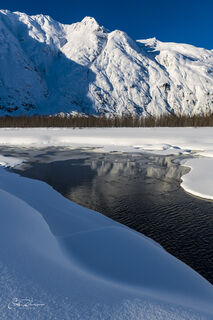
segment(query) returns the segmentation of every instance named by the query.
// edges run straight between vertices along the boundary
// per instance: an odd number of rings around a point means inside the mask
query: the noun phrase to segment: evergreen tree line
[[[84,116],[78,115],[67,117],[62,117],[61,115],[53,116],[36,116],[38,115],[30,116],[6,116],[0,117],[0,127],[70,127],[74,128],[93,127],[187,127],[192,127],[213,126],[213,114],[197,115],[189,116],[191,115],[181,115],[167,114],[159,117],[149,116],[144,117],[127,115],[119,117],[119,116],[110,117],[104,116]]]

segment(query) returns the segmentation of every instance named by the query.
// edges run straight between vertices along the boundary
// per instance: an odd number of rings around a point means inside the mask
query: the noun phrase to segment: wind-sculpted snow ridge
[[[73,113],[121,115],[125,113],[144,115],[152,114],[177,113],[198,114],[213,111],[213,51],[200,48],[185,44],[163,43],[155,39],[141,40],[135,41],[122,31],[117,30],[110,32],[98,24],[94,18],[86,17],[80,22],[69,25],[65,25],[55,21],[48,16],[42,15],[29,16],[23,13],[0,10],[0,54],[1,58],[0,71],[0,115]]]
[[[43,182],[24,178],[0,168],[0,200],[1,204],[0,225],[0,265],[1,269],[0,278],[1,287],[0,296],[0,310],[2,319],[74,319],[88,319],[169,320],[189,319],[194,320],[212,320],[213,312],[212,302],[213,296],[213,286],[183,263],[170,255],[165,250],[152,240],[98,213],[80,206],[66,199]]]

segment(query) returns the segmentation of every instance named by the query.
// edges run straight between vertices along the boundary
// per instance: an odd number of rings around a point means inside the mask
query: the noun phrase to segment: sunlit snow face
[[[121,115],[127,113],[143,115],[160,115],[166,113],[190,113],[188,114],[211,112],[213,108],[213,52],[185,44],[163,43],[154,38],[146,40],[135,41],[122,31],[116,30],[111,32],[100,26],[94,18],[87,17],[80,22],[69,25],[64,25],[44,15],[29,16],[20,12],[12,13],[8,11],[0,10],[1,71],[0,78],[0,115],[37,114],[71,113],[102,114]]]

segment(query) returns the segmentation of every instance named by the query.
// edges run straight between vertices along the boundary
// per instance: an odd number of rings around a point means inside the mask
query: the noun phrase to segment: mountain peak
[[[5,14],[11,13],[12,12],[6,9],[0,9],[0,13]]]
[[[106,113],[116,115],[129,114],[158,115],[170,112],[194,114],[213,112],[213,51],[197,48],[189,45],[159,42],[156,38],[134,41],[125,32],[118,30],[111,32],[99,25],[95,18],[86,16],[81,22],[65,25],[56,21],[45,15],[28,16],[24,13],[0,10],[0,54],[1,58],[0,75],[0,115],[37,114],[52,114],[60,112],[70,113],[75,112],[91,114],[102,114]]]
[[[143,43],[151,47],[156,47],[159,42],[156,38],[157,37],[154,37],[150,38],[141,40],[137,40],[137,42]]]
[[[88,26],[88,25],[93,26],[99,27],[99,25],[97,21],[96,22],[95,18],[88,16],[84,17],[84,19],[80,22],[82,23]]]

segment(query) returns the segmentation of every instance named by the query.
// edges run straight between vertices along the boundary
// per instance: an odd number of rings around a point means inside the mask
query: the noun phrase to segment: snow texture
[[[13,167],[18,165],[22,163],[23,161],[23,159],[20,159],[6,156],[0,155],[0,166],[9,167]]]
[[[193,151],[201,155],[210,157],[213,156],[213,128],[208,128],[84,128],[80,129],[66,128],[0,128],[0,145],[16,146],[35,147],[61,146],[74,147],[94,147],[102,151],[118,151],[143,152],[145,151],[165,154],[190,153]]]
[[[182,177],[182,181],[181,186],[188,192],[194,195],[199,197],[213,200],[213,159],[211,158],[199,158],[195,159],[192,159],[188,161],[187,161],[183,164],[188,167],[191,168],[190,172]]]
[[[129,320],[178,320],[182,319],[199,320],[210,320],[213,316],[213,290],[212,285],[183,263],[173,257],[152,240],[98,213],[80,206],[64,198],[45,183],[21,177],[0,167],[0,199],[1,205],[0,222],[0,281],[1,285],[0,298],[1,319],[42,319],[81,319],[112,320],[116,319]]]
[[[213,111],[213,51],[185,44],[165,43],[152,39],[135,41],[122,31],[117,30],[110,32],[98,24],[94,18],[86,17],[80,22],[69,25],[65,25],[54,20],[48,16],[42,15],[29,16],[24,13],[0,10],[0,115],[73,113],[120,115],[126,113],[144,115],[152,114],[177,113],[198,114]]]

